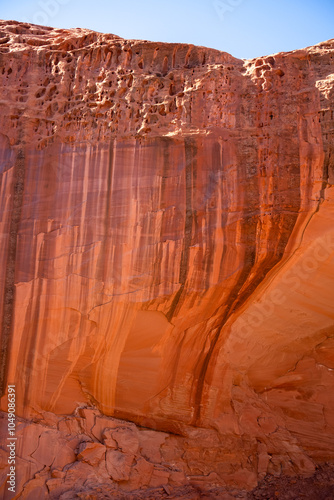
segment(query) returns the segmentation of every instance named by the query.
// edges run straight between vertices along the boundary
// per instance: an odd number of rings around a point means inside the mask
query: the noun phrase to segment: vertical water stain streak
[[[319,120],[322,134],[323,148],[325,157],[324,158],[322,181],[322,184],[320,192],[320,203],[325,199],[325,191],[329,184],[332,185],[334,181],[334,154],[333,150],[334,130],[334,113],[333,109],[329,108],[324,95],[319,93],[320,108],[319,115]]]
[[[197,160],[197,147],[194,139],[190,137],[185,137],[185,193],[186,207],[184,233],[184,240],[180,266],[179,279],[180,287],[174,298],[166,317],[170,322],[174,315],[178,306],[180,306],[180,300],[184,290],[187,278],[189,266],[189,255],[192,238],[193,225],[196,213],[193,208],[193,183],[196,176]]]
[[[3,311],[1,341],[0,374],[0,384],[1,396],[5,393],[7,381],[7,375],[13,320],[15,297],[15,274],[17,247],[17,238],[18,230],[21,218],[22,205],[24,189],[25,171],[25,156],[23,148],[20,148],[18,152],[14,167],[14,175],[12,197],[13,195],[12,210],[9,232],[9,240],[6,269],[3,303]]]
[[[153,141],[152,146],[157,148],[158,152],[162,147],[162,161],[163,165],[161,179],[160,209],[164,209],[166,206],[166,180],[168,177],[168,172],[170,168],[170,148],[172,148],[174,143],[173,140],[167,137],[161,137]],[[165,212],[163,210],[162,214],[162,220],[160,232],[160,237],[157,250],[156,255],[155,261],[153,267],[153,280],[152,285],[159,285],[162,275],[162,270],[161,266],[163,257],[163,229],[165,216]]]
[[[105,283],[107,276],[107,268],[106,257],[107,253],[106,251],[111,232],[111,207],[112,187],[114,171],[114,139],[112,138],[109,144],[108,166],[107,179],[107,190],[106,203],[104,215],[104,238],[101,247],[101,257],[103,260],[103,264],[101,267],[101,280]]]
[[[249,288],[255,288],[252,282],[249,287],[238,297],[240,292],[251,272],[255,259],[255,245],[246,248],[245,265],[239,278],[235,286],[226,300],[226,307],[221,318],[217,322],[218,324],[211,330],[215,332],[211,341],[210,342],[210,346],[206,354],[201,354],[198,360],[197,365],[199,371],[198,378],[196,382],[196,387],[194,399],[194,406],[193,425],[197,425],[201,417],[201,409],[204,386],[209,365],[218,341],[225,323],[232,312],[243,303],[253,290],[248,291]],[[253,223],[251,227],[252,232],[255,234],[256,228]]]
[[[239,178],[237,183],[241,183],[243,179],[247,179],[248,187],[245,192],[242,233],[241,240],[245,248],[244,267],[235,285],[224,302],[225,304],[224,310],[218,317],[209,334],[210,341],[209,348],[206,353],[202,350],[195,367],[194,394],[194,411],[192,425],[200,425],[201,413],[203,402],[204,389],[208,376],[209,364],[214,364],[214,358],[218,353],[217,345],[222,333],[223,327],[230,316],[243,305],[274,266],[282,259],[285,248],[296,223],[301,202],[300,195],[300,163],[296,164],[293,179],[296,188],[293,192],[293,199],[288,200],[293,208],[294,214],[283,214],[280,231],[276,231],[280,236],[272,239],[275,243],[274,247],[270,248],[267,255],[256,272],[254,277],[250,278],[251,274],[254,270],[257,255],[256,240],[257,234],[260,229],[260,215],[251,215],[250,212],[257,209],[260,205],[258,189],[256,184],[258,176],[247,171],[241,157],[238,162],[242,169],[237,174]],[[275,220],[275,209],[279,210],[281,202],[280,195],[280,186],[277,185],[277,196],[275,200],[272,220]],[[217,314],[221,304],[217,308],[215,314]],[[224,256],[223,251],[221,269]]]

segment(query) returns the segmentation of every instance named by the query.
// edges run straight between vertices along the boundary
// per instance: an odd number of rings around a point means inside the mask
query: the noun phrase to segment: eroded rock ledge
[[[183,44],[169,44],[130,40],[80,29],[61,30],[5,21],[0,23],[0,144],[1,266],[0,270],[2,334],[1,357],[2,410],[6,411],[6,383],[16,384],[18,416],[32,422],[36,414],[71,415],[79,405],[91,404],[106,417],[119,418],[167,435],[177,450],[182,447],[183,473],[227,485],[250,489],[267,474],[313,474],[316,465],[334,460],[333,323],[334,276],[333,131],[333,40],[306,49],[244,61],[215,50]]]

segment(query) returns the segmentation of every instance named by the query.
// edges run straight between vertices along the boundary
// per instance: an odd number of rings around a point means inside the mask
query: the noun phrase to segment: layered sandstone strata
[[[18,415],[32,421],[45,411],[57,415],[72,414],[78,406],[89,404],[107,416],[124,419],[159,432],[172,433],[183,453],[181,470],[185,477],[198,476],[222,484],[251,488],[265,473],[312,473],[316,464],[334,459],[334,362],[333,283],[334,273],[333,132],[334,40],[310,48],[246,61],[215,50],[189,45],[127,40],[86,30],[60,30],[12,22],[1,22],[0,47],[1,263],[0,269],[2,334],[1,377],[3,395],[1,409],[6,410],[6,383],[16,384]],[[185,445],[185,438],[198,432],[198,447]],[[31,455],[22,447],[21,460]]]

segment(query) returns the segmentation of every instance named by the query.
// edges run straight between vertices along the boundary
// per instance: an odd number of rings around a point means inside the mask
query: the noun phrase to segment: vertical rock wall
[[[218,440],[220,455],[213,453],[198,470],[199,452],[188,455],[182,469],[187,474],[209,477],[213,470],[219,483],[250,487],[266,473],[311,473],[316,463],[334,459],[333,345],[333,114],[333,41],[299,51],[243,61],[216,50],[186,45],[133,41],[83,30],[60,30],[2,21],[0,45],[1,108],[0,113],[1,294],[2,344],[1,359],[2,409],[6,411],[6,383],[16,383],[18,414],[30,421],[45,412],[71,415],[79,405],[92,405],[106,416],[121,418],[158,431],[185,436],[199,428],[204,450],[212,439]]]

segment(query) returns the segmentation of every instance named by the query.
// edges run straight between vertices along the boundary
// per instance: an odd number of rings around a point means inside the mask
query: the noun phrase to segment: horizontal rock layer
[[[334,231],[333,226],[333,40],[302,50],[244,61],[215,50],[189,45],[127,40],[86,30],[59,30],[13,22],[1,22],[0,45],[1,72],[0,145],[1,260],[4,264],[0,269],[2,336],[1,366],[2,408],[6,412],[6,383],[16,384],[18,415],[30,420],[40,411],[71,415],[79,405],[90,403],[105,415],[128,420],[158,431],[185,436],[199,428],[203,446],[190,460],[200,476],[218,475],[218,482],[250,488],[267,473],[312,473],[316,464],[334,459],[333,324]],[[214,434],[222,449],[203,460],[205,432]],[[90,452],[98,463],[101,449]],[[117,469],[128,470],[129,464],[125,463]]]

